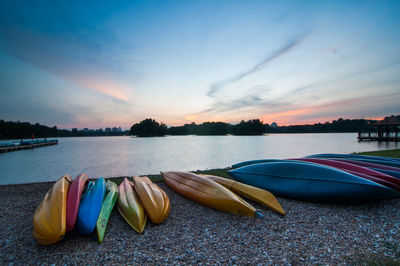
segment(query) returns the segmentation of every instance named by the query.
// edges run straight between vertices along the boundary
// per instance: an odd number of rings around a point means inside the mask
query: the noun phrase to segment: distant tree
[[[262,123],[259,119],[254,119],[246,122],[242,120],[239,124],[235,125],[232,126],[232,134],[237,135],[261,135],[265,133],[267,129],[267,126]]]
[[[153,119],[145,119],[139,123],[135,124],[131,127],[130,132],[131,135],[135,135],[139,137],[145,137],[160,136],[164,136],[168,133],[168,129],[166,125],[162,123],[161,124],[157,122]]]

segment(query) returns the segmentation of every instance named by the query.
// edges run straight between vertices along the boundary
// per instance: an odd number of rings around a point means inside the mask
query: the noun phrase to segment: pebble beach
[[[157,183],[169,195],[171,202],[170,216],[161,225],[154,225],[149,220],[143,233],[139,234],[129,227],[115,208],[110,218],[104,242],[99,245],[95,234],[84,236],[72,233],[67,235],[64,240],[49,246],[40,246],[32,236],[32,220],[35,209],[53,183],[28,184],[0,186],[0,220],[2,227],[0,234],[0,264],[57,264],[143,264],[147,265],[160,264],[270,264],[285,265],[308,264],[327,264],[331,265],[344,264],[400,263],[400,199],[353,204],[323,204],[297,201],[279,197],[278,199],[287,214],[282,216],[254,202],[249,202],[264,214],[264,218],[260,219],[240,216],[211,209],[186,199],[174,192],[163,182]]]

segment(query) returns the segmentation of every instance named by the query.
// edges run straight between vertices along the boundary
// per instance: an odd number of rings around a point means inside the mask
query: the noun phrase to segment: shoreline
[[[251,201],[247,201],[263,214],[264,218],[260,219],[241,216],[208,208],[184,198],[170,189],[163,181],[159,179],[158,184],[169,196],[171,204],[170,216],[161,224],[155,225],[148,221],[143,233],[139,234],[129,227],[116,208],[112,211],[103,244],[98,244],[95,233],[85,236],[69,232],[61,242],[48,246],[40,246],[32,236],[33,227],[32,222],[34,212],[53,182],[6,185],[0,185],[0,223],[4,225],[0,233],[0,264],[107,264],[277,264],[281,265],[296,264],[391,264],[400,263],[400,199],[385,200],[352,204],[335,204],[306,202],[277,197],[286,214],[282,216],[261,205]],[[203,173],[222,175],[230,168],[199,171]],[[110,177],[109,179],[122,181],[123,177]],[[161,178],[161,175],[150,175],[152,179]]]
[[[154,225],[149,220],[143,233],[139,235],[129,227],[115,207],[111,215],[103,244],[98,244],[95,234],[84,236],[73,233],[67,234],[64,240],[49,246],[40,246],[32,236],[32,214],[53,182],[0,186],[0,222],[5,226],[0,233],[1,264],[51,263],[74,264],[101,263],[114,264],[118,263],[129,264],[256,264],[332,264],[391,263],[400,261],[400,211],[400,199],[388,200],[345,205],[304,202],[277,197],[287,215],[282,216],[255,202],[248,202],[263,213],[263,219],[245,217],[208,208],[186,199],[173,191],[162,181],[157,184],[170,196],[171,212],[166,221],[159,225]]]

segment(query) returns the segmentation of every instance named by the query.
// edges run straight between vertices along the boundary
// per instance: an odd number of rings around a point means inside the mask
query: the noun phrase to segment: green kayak
[[[118,187],[115,183],[111,181],[107,181],[106,184],[106,195],[104,199],[102,204],[101,209],[96,225],[96,230],[99,244],[100,243],[104,242],[103,241],[107,225],[109,218],[114,206],[115,205],[118,198]]]

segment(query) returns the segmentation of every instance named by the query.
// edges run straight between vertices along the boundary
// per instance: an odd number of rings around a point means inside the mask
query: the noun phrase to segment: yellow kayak
[[[276,198],[273,194],[266,190],[245,184],[229,179],[217,176],[211,175],[203,175],[206,177],[222,185],[237,194],[244,197],[259,203],[285,216],[285,213],[282,207]]]
[[[164,221],[168,217],[170,209],[170,202],[169,198],[165,192],[157,185],[152,182],[148,177],[143,177],[135,176],[134,179],[135,185],[135,189],[146,211],[148,216],[153,223],[160,223]]]
[[[135,191],[133,182],[132,182],[125,178],[123,182],[119,186],[118,209],[120,213],[127,222],[133,229],[139,233],[142,233],[145,227],[147,219],[147,215],[139,198]]]
[[[180,194],[194,201],[212,208],[246,216],[256,217],[263,216],[258,212],[253,207],[241,198],[223,186],[209,179],[199,175],[187,172],[163,172],[162,175],[167,185]]]
[[[47,245],[55,243],[63,239],[66,232],[66,205],[68,190],[72,179],[68,174],[62,177],[49,189],[44,198],[35,211],[33,221],[33,235],[38,242],[43,245]]]

